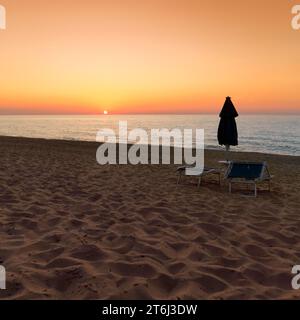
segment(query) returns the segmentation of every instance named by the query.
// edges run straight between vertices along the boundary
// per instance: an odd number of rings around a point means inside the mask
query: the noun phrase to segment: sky
[[[7,29],[0,32],[0,114],[60,114],[69,113],[88,114],[103,113],[104,109],[112,113],[214,113],[220,111],[226,96],[231,96],[239,112],[250,113],[300,113],[300,31],[291,29],[292,7],[300,1],[286,0],[213,0],[71,0],[0,0],[0,4],[5,6],[7,14]]]

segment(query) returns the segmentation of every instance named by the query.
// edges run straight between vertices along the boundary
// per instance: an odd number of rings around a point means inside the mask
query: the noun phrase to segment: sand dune
[[[291,270],[293,265],[300,264],[300,157],[275,156],[258,154],[235,153],[233,157],[237,159],[267,160],[275,177],[271,193],[262,190],[257,199],[246,197],[237,192],[229,196],[226,186],[207,182],[198,190],[194,178],[185,178],[181,186],[176,186],[175,166],[100,166],[95,162],[96,143],[49,141],[1,137],[0,142],[0,261],[7,269],[7,290],[0,291],[0,297],[8,299],[218,299],[259,299],[300,298],[300,292],[291,289]],[[206,151],[206,164],[216,166],[219,159],[223,159],[222,152]]]

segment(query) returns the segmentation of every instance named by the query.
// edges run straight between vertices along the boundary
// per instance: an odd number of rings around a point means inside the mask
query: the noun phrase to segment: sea
[[[185,115],[163,114],[152,114],[150,115],[4,115],[0,116],[0,136],[8,136],[53,139],[87,141],[96,141],[96,137],[99,130],[108,129],[114,130],[117,137],[119,132],[119,121],[127,121],[128,126],[128,130],[138,128],[145,129],[150,135],[151,129],[199,129],[204,129],[205,141],[205,147],[208,149],[224,149],[224,147],[218,145],[217,136],[218,125],[220,120],[217,114],[191,114]],[[240,114],[236,121],[239,135],[239,145],[230,150],[236,151],[257,152],[264,153],[300,156],[300,115],[269,115]]]

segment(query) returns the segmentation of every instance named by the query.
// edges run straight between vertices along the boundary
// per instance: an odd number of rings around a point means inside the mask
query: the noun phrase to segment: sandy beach
[[[300,292],[291,289],[292,267],[300,262],[300,157],[242,153],[232,153],[232,159],[267,161],[274,179],[271,193],[261,190],[257,199],[243,196],[239,191],[229,195],[225,182],[220,188],[214,181],[206,180],[199,190],[196,178],[186,178],[180,186],[176,185],[176,165],[100,166],[95,159],[97,143],[0,137],[0,264],[5,266],[7,273],[7,290],[0,290],[0,298],[15,299],[279,299],[300,298]],[[224,153],[217,151],[205,151],[206,166],[218,166],[218,160],[224,160]]]

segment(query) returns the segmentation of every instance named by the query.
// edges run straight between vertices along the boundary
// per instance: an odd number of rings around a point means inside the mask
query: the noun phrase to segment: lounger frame
[[[183,175],[184,176],[193,176],[198,177],[198,185],[197,183],[198,188],[201,186],[202,178],[209,175],[218,175],[219,180],[218,178],[219,185],[221,185],[221,172],[219,169],[211,168],[204,168],[204,172],[199,175],[186,175],[185,173],[187,168],[193,168],[189,166],[182,166],[184,167],[179,167],[177,170],[178,174],[177,185],[180,184]]]
[[[229,192],[232,193],[232,184],[235,183],[239,183],[244,184],[253,185],[254,189],[254,197],[257,197],[258,190],[257,185],[258,183],[267,182],[268,182],[268,190],[271,191],[271,181],[272,177],[269,172],[267,164],[267,162],[249,162],[235,161],[231,161],[226,171],[224,178],[226,180],[228,180],[229,184]],[[252,165],[261,165],[262,167],[261,173],[259,177],[251,180],[243,179],[242,177],[240,178],[230,178],[229,176],[234,165],[237,165],[235,164]]]

